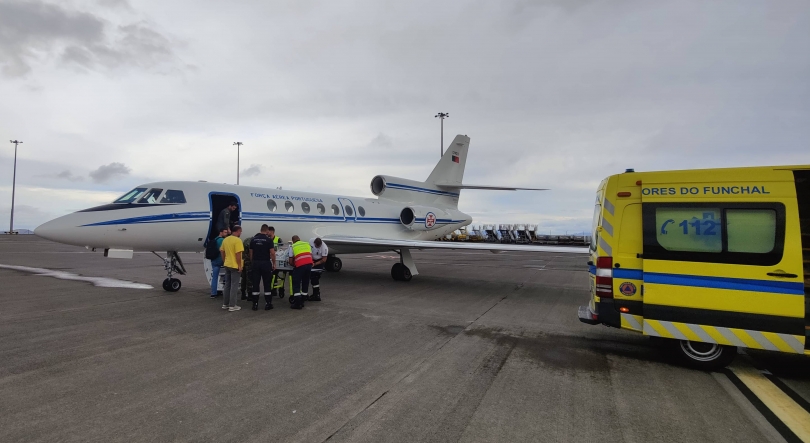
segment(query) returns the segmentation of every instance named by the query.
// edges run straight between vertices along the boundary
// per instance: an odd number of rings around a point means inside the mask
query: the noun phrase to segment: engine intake
[[[406,227],[412,230],[421,231],[429,231],[440,227],[439,218],[447,219],[453,216],[446,211],[434,208],[421,206],[404,207],[400,213],[400,222]]]

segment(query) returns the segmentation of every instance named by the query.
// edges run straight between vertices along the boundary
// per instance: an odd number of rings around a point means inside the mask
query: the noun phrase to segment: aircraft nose
[[[64,216],[47,222],[34,229],[34,234],[42,238],[58,242],[64,242],[67,233],[65,228],[67,227],[64,220]]]

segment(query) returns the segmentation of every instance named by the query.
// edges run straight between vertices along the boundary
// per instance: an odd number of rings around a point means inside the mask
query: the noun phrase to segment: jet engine
[[[400,222],[409,229],[417,231],[429,231],[444,226],[453,219],[451,212],[430,207],[420,206],[410,206],[402,209],[400,216]],[[457,213],[461,217],[456,217],[455,223],[466,218],[458,211],[451,211]]]

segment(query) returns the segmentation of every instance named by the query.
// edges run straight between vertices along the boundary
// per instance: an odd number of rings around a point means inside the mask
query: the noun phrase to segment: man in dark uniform
[[[224,229],[228,230],[229,235],[233,226],[237,224],[238,221],[235,217],[232,221],[232,213],[237,210],[238,205],[235,200],[230,202],[228,207],[224,208],[219,214],[217,220],[217,230],[220,231]]]
[[[249,296],[252,292],[253,284],[253,269],[251,257],[249,252],[250,250],[250,245],[253,237],[248,237],[243,240],[244,251],[243,258],[243,266],[241,276],[240,288],[241,292],[241,300],[246,300],[250,298]]]
[[[269,226],[265,224],[261,226],[261,232],[255,235],[251,241],[249,247],[249,254],[252,264],[252,291],[253,311],[258,310],[258,306],[260,293],[259,291],[260,283],[263,283],[265,303],[265,310],[269,310],[273,309],[272,300],[273,295],[271,290],[272,272],[275,267],[276,256],[273,241],[269,235]]]
[[[328,257],[328,247],[318,236],[317,238],[310,240],[311,254],[312,254],[313,264],[310,280],[313,290],[313,294],[307,299],[310,301],[321,301],[320,282],[321,272],[314,272],[315,269],[323,270],[326,261]]]

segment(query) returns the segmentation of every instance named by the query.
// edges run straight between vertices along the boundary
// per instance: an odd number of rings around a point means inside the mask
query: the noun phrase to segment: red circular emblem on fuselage
[[[435,225],[436,221],[436,215],[431,212],[427,214],[425,220],[425,227],[427,228],[431,228]]]

